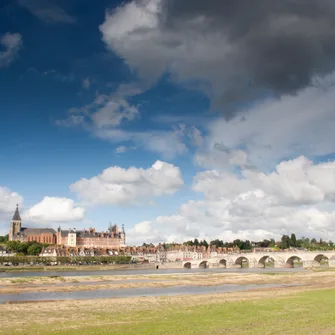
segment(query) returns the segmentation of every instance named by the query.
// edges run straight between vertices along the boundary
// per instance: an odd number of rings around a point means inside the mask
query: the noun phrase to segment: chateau
[[[22,222],[18,206],[17,206],[13,218],[10,224],[9,235],[9,241],[15,241],[28,242],[35,241],[41,243],[51,244],[72,247],[79,247],[91,248],[93,247],[119,249],[125,246],[126,238],[124,227],[122,224],[122,230],[119,230],[118,225],[110,225],[107,232],[96,232],[95,228],[91,228],[78,231],[76,229],[64,230],[59,227],[56,232],[53,228],[30,228],[22,227]]]

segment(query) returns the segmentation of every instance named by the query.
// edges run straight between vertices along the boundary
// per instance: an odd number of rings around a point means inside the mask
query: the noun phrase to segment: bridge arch
[[[199,268],[203,268],[204,269],[208,267],[208,261],[203,261],[199,263]]]
[[[315,256],[314,261],[318,263],[320,264],[318,265],[327,264],[328,266],[329,262],[329,258],[326,255],[322,254],[319,254]]]
[[[263,266],[264,268],[266,267],[266,263],[269,262],[270,262],[274,264],[275,260],[274,259],[271,255],[266,255],[262,256],[257,262],[259,266]]]
[[[184,263],[183,269],[184,268],[191,269],[192,267],[191,262],[188,262]]]
[[[249,267],[249,260],[248,258],[244,256],[242,256],[238,257],[235,261],[235,265],[240,265],[241,267],[241,269],[244,265],[244,264],[248,265],[246,266]]]
[[[285,263],[285,267],[294,268],[294,261],[298,261],[302,262],[302,260],[299,256],[293,255],[288,258],[287,259]]]
[[[227,264],[227,260],[225,259],[221,259],[218,264],[219,264],[219,267],[223,267],[226,268]]]

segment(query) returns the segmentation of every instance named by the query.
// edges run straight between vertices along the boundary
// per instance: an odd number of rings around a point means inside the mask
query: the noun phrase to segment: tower
[[[76,233],[76,229],[74,228],[75,229],[70,229],[68,233],[68,241],[67,245],[71,247],[76,247],[77,243],[76,239],[77,235]]]
[[[61,229],[60,224],[57,230],[57,239],[56,244],[60,245],[62,241],[61,234]]]
[[[14,237],[21,231],[22,222],[19,211],[18,205],[17,203],[16,209],[13,216],[12,220],[10,224],[9,236],[9,240],[11,241],[15,239]]]
[[[122,224],[122,231],[121,235],[123,240],[123,244],[125,247],[126,243],[126,235],[124,227],[124,224]]]

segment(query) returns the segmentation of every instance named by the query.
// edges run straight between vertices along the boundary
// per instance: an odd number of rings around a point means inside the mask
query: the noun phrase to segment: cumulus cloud
[[[211,169],[209,168],[228,169],[233,165],[241,167],[248,165],[248,158],[246,153],[242,150],[231,150],[227,148],[223,150],[220,144],[216,143],[212,148],[208,149],[203,148],[198,151],[195,156],[194,160],[196,164],[203,168]]]
[[[174,194],[183,184],[183,180],[179,168],[171,164],[160,161],[156,161],[150,168],[146,169],[132,167],[128,169],[124,169],[116,166],[105,169],[101,174],[90,179],[83,178],[70,186],[71,191],[75,192],[79,198],[92,205],[99,204],[111,204],[115,205],[120,204],[128,205],[126,204],[142,203],[150,198],[155,197]]]
[[[285,95],[278,99],[269,99],[252,107],[229,121],[222,118],[209,123],[207,130],[208,135],[203,146],[197,154],[196,161],[201,167],[220,169],[224,168],[233,163],[240,166],[253,165],[263,169],[272,169],[277,162],[288,157],[295,157],[299,155],[305,155],[309,157],[324,156],[334,153],[332,143],[335,139],[333,130],[335,126],[335,116],[333,110],[335,102],[335,74],[330,74],[324,77],[314,78],[313,84],[293,96]]]
[[[1,51],[0,52],[0,68],[9,66],[15,59],[17,57],[18,53],[22,46],[22,36],[18,33],[10,33],[8,32],[6,33],[0,37],[0,50],[3,49],[5,50]]]
[[[46,0],[18,0],[18,4],[22,7],[26,8],[29,11],[35,16],[46,23],[52,24],[57,23],[72,23],[76,22],[75,18],[70,15],[63,9],[57,5],[54,1]]]
[[[92,114],[91,117],[94,124],[97,128],[108,127],[110,126],[113,127],[120,125],[122,121],[127,120],[132,120],[139,116],[138,109],[134,106],[130,106],[126,101],[122,100],[120,101],[109,101],[98,111]]]
[[[12,215],[13,215],[17,204],[21,206],[23,202],[23,197],[21,196],[17,193],[12,191],[6,187],[2,186],[0,186],[0,219],[3,220],[10,220]]]
[[[137,224],[132,228],[128,230],[127,231],[127,244],[130,245],[141,245],[144,243],[154,243],[159,242],[164,239],[163,234],[161,237],[158,230],[153,230],[151,221],[144,221]]]
[[[85,212],[84,208],[76,206],[73,200],[67,198],[51,197],[44,197],[42,201],[36,204],[23,214],[23,218],[26,220],[38,223],[63,223],[83,220]]]
[[[313,77],[331,72],[335,67],[335,50],[332,46],[335,41],[335,4],[330,0],[323,1],[313,0],[286,0],[275,2],[260,0],[249,2],[244,1],[198,0],[191,1],[183,0],[138,0],[127,2],[112,11],[107,11],[104,23],[100,27],[106,45],[124,59],[131,68],[136,70],[139,76],[146,81],[155,82],[163,73],[168,72],[175,81],[181,83],[192,84],[208,94],[215,107],[221,108],[230,118],[233,106],[261,97],[266,93],[277,95],[292,94],[309,85]]]
[[[154,240],[160,242],[178,238],[178,242],[192,238],[211,239],[220,238],[227,241],[237,238],[244,238],[255,240],[266,238],[279,238],[281,234],[294,232],[300,236],[310,236],[335,239],[335,212],[334,208],[335,194],[335,162],[314,163],[302,156],[293,160],[280,162],[272,173],[265,173],[244,169],[241,176],[226,172],[211,171],[199,172],[194,179],[193,190],[203,195],[203,200],[190,201],[182,205],[177,213],[171,216],[160,217],[150,222],[151,232]],[[131,232],[135,237],[137,232]]]

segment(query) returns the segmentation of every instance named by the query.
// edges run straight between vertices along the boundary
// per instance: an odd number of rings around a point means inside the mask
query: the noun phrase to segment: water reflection
[[[296,272],[307,271],[300,267],[294,268],[237,268],[227,269],[223,268],[201,269],[158,269],[160,270],[152,269],[144,269],[122,270],[106,270],[80,271],[82,270],[75,271],[71,270],[67,271],[39,271],[11,272],[0,272],[0,278],[12,278],[37,276],[41,276],[45,277],[52,276],[73,277],[80,276],[101,276],[106,275],[110,276],[125,275],[141,275],[164,274],[173,274],[208,273],[247,273],[288,272]]]
[[[209,286],[184,286],[166,287],[154,288],[150,287],[144,288],[138,288],[112,289],[66,292],[33,292],[17,294],[0,294],[0,303],[10,302],[39,301],[62,300],[82,300],[93,299],[116,298],[124,298],[146,296],[170,296],[181,295],[208,294],[230,292],[245,291],[254,289],[275,288],[289,286],[297,286],[295,285],[263,284],[253,284],[245,285],[225,284],[227,285]]]

